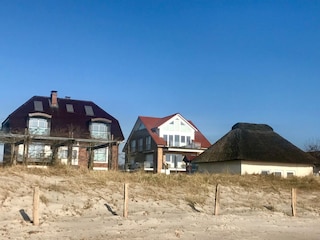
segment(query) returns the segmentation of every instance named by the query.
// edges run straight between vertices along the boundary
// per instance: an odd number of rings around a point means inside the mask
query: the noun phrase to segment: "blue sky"
[[[0,117],[1,122],[13,111],[34,95],[49,96],[51,90],[57,90],[59,97],[69,96],[74,99],[93,101],[119,120],[126,139],[139,115],[161,117],[178,112],[195,123],[212,144],[228,132],[236,122],[267,123],[278,133],[299,147],[304,148],[307,143],[320,138],[319,108],[320,66],[320,1],[234,1],[144,0],[85,1],[77,0],[33,1],[0,0],[0,78],[2,83]]]

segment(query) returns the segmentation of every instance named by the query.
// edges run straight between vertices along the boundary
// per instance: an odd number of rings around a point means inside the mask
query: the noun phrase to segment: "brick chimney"
[[[51,91],[51,107],[58,107],[57,98],[57,91]]]

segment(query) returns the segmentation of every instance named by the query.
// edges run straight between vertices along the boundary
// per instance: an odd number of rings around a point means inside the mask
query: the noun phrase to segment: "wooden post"
[[[15,144],[13,143],[11,143],[11,153],[10,151],[11,155],[10,166],[15,165],[16,165],[15,156]]]
[[[126,218],[128,217],[128,185],[130,184],[126,183],[124,185],[124,197],[123,212],[123,217]]]
[[[219,214],[220,202],[220,185],[218,184],[216,185],[215,200],[215,204],[214,215],[218,215]]]
[[[25,128],[24,138],[23,143],[23,157],[22,161],[24,165],[27,165],[28,160],[29,156],[29,133],[27,128]]]
[[[35,187],[34,189],[33,198],[33,225],[38,226],[39,224],[39,187]]]
[[[68,166],[72,165],[72,161],[73,147],[73,143],[72,141],[68,143],[68,149],[67,160],[67,164]]]
[[[94,153],[92,147],[92,143],[90,143],[90,145],[88,149],[89,156],[88,161],[88,168],[89,170],[93,170],[93,163]]]
[[[292,212],[292,216],[296,216],[296,209],[297,197],[297,193],[296,188],[292,188],[291,193],[291,202]]]

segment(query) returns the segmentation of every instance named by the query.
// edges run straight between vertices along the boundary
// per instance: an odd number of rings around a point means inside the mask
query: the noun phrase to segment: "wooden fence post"
[[[33,225],[38,226],[39,224],[39,187],[34,187],[33,198]]]
[[[291,193],[291,204],[292,212],[292,216],[296,216],[296,209],[297,197],[297,193],[296,188],[292,188]]]
[[[215,204],[214,215],[218,215],[219,214],[220,202],[220,185],[218,184],[216,185],[215,198]]]
[[[130,184],[126,183],[124,185],[124,197],[123,212],[123,217],[126,218],[128,217],[128,185]]]

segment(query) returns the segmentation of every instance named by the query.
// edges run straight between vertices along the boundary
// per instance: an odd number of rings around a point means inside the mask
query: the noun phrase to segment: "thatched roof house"
[[[199,171],[206,172],[215,172],[213,173],[227,172],[241,174],[271,174],[280,175],[285,177],[291,175],[303,176],[312,174],[313,170],[313,166],[316,161],[313,157],[298,148],[275,132],[270,126],[263,124],[236,123],[229,132],[195,159],[192,161],[199,165]]]

